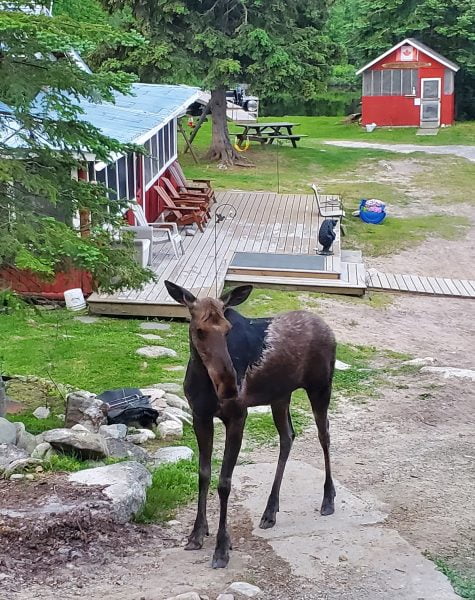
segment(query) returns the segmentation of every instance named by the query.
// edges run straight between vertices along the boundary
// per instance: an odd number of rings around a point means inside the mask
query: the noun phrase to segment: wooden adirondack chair
[[[207,216],[205,211],[199,205],[177,205],[174,201],[161,186],[157,185],[155,189],[157,193],[170,213],[165,220],[174,222],[180,226],[187,226],[196,224],[200,232],[204,232],[204,227],[207,222]]]
[[[208,219],[212,217],[209,211],[210,200],[208,196],[200,193],[194,195],[186,194],[178,192],[169,179],[165,177],[161,177],[161,180],[168,195],[177,203],[184,205],[190,204],[191,206],[196,205],[201,207],[206,212]]]
[[[179,162],[176,161],[169,166],[169,171],[173,178],[175,180],[181,191],[190,193],[197,192],[206,193],[212,201],[216,202],[214,191],[211,186],[211,179],[195,179],[187,180]]]

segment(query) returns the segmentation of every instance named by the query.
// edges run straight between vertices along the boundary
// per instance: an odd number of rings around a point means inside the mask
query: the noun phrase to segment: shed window
[[[117,199],[118,184],[117,175],[117,167],[115,162],[111,164],[107,165],[106,170],[107,181],[106,185],[109,190],[109,199],[113,200]]]
[[[134,199],[135,197],[135,154],[134,153],[127,155],[127,168],[128,190],[128,195],[129,199]]]
[[[444,74],[444,94],[447,95],[453,94],[454,90],[454,72],[450,69],[446,68]]]
[[[145,146],[146,154],[144,157],[144,178],[146,189],[148,185],[152,180],[152,160],[150,156],[151,154],[151,144],[150,140],[147,140],[144,145]]]
[[[170,144],[171,154],[170,158],[176,154],[176,137],[175,139],[176,127],[175,125],[176,121],[174,120],[170,122]]]
[[[363,72],[363,96],[390,96],[413,95],[417,92],[418,73],[417,69],[387,69],[385,70],[375,70]]]
[[[156,134],[151,138],[151,142],[152,152],[151,150],[152,158],[152,172],[154,179],[158,174],[159,168],[158,163],[160,154],[160,150],[158,147],[157,138],[157,134]]]
[[[158,157],[159,155],[159,162],[160,170],[162,169],[165,163],[164,150],[163,138],[164,136],[164,129],[162,128],[158,133],[158,138],[159,142],[158,144],[159,152]]]

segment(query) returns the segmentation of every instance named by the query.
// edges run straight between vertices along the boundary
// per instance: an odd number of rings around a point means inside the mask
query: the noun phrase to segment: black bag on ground
[[[143,395],[140,389],[136,388],[121,388],[113,390],[108,390],[97,396],[101,400],[107,405],[107,418],[109,424],[129,424],[138,422],[142,427],[149,428],[156,424],[159,412],[151,407],[150,397]]]

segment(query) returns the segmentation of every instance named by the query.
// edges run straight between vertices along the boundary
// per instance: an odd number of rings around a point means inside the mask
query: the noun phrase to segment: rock
[[[26,457],[15,460],[9,464],[7,468],[5,468],[3,474],[4,478],[8,478],[11,474],[17,471],[21,471],[28,467],[41,465],[42,461],[38,459],[32,458],[28,456]]]
[[[69,481],[94,486],[106,486],[102,493],[111,500],[115,520],[121,523],[125,523],[142,508],[145,501],[147,488],[151,485],[152,480],[150,472],[140,463],[133,461],[119,463],[80,471],[69,476]]]
[[[256,406],[254,407],[249,407],[248,409],[248,413],[251,414],[267,414],[271,413],[271,407],[269,406]]]
[[[234,595],[225,593],[226,594],[219,594],[216,600],[234,600]]]
[[[143,449],[131,443],[125,441],[112,438],[107,438],[105,439],[108,450],[109,456],[115,458],[120,458],[133,459],[139,462],[145,463],[150,460],[149,454]]]
[[[178,365],[174,366],[164,366],[163,369],[167,371],[173,372],[178,371],[184,371],[185,369],[185,367],[181,365]]]
[[[168,463],[175,463],[182,460],[192,460],[194,452],[191,448],[184,446],[172,446],[158,449],[152,456],[155,466]]]
[[[95,323],[99,321],[99,318],[91,316],[83,315],[85,316],[78,316],[74,317],[74,320],[80,322],[84,324],[91,324]]]
[[[154,341],[160,341],[164,339],[160,336],[155,334],[142,334],[140,333],[136,335],[138,335],[142,338],[147,340]]]
[[[417,358],[410,360],[405,361],[401,363],[404,366],[411,366],[420,367],[435,364],[437,360],[431,357],[426,357],[424,358]]]
[[[31,457],[34,458],[46,460],[50,459],[54,454],[54,450],[50,443],[46,442],[39,443],[31,453]]]
[[[421,369],[421,373],[431,373],[436,374],[441,376],[445,379],[455,379],[453,378],[475,381],[475,370],[458,368],[452,367],[436,367],[426,366]]]
[[[70,428],[74,431],[82,432],[86,433],[90,433],[90,431],[88,428],[81,424],[77,424]]]
[[[166,522],[166,525],[170,527],[173,527],[181,525],[181,522],[177,520],[170,520]]]
[[[125,439],[127,434],[127,426],[124,424],[114,424],[112,425],[104,425],[100,426],[99,430],[99,434],[106,438],[119,439]]]
[[[187,401],[175,394],[171,393],[166,393],[164,397],[165,401],[168,406],[180,409],[186,412],[191,412],[190,406]]]
[[[166,357],[175,358],[179,355],[174,350],[161,346],[147,346],[139,348],[136,352],[136,354],[149,358],[162,358]]]
[[[20,480],[25,479],[25,475],[23,474],[12,474],[9,479],[12,480]]]
[[[159,420],[163,421],[170,420],[175,420],[179,422],[187,423],[191,425],[193,422],[192,417],[186,412],[178,408],[170,407],[166,407],[161,413]]]
[[[164,408],[166,408],[167,404],[164,398],[165,393],[162,389],[152,388],[142,388],[141,391],[144,395],[150,397],[150,402],[153,408],[160,411]]]
[[[14,423],[17,431],[16,445],[17,447],[26,451],[31,454],[37,445],[38,444],[36,436],[26,431],[24,424],[20,422]]]
[[[337,359],[335,362],[335,369],[338,370],[349,370],[351,367],[352,366],[348,364],[341,361]]]
[[[106,408],[105,404],[94,395],[86,391],[75,391],[67,395],[67,403],[65,419],[65,427],[71,427],[76,424],[80,424],[84,426],[92,432],[98,432],[100,425],[107,425]]]
[[[167,600],[201,600],[201,598],[199,594],[195,592],[185,592],[187,593],[179,594],[179,595],[168,598]]]
[[[0,472],[6,469],[14,462],[18,460],[28,458],[28,453],[24,450],[18,448],[12,444],[0,444]]]
[[[258,587],[254,585],[244,582],[234,582],[227,588],[226,592],[234,592],[246,597],[250,598],[255,597],[262,593],[262,590]]]
[[[59,450],[64,453],[78,455],[82,459],[100,459],[109,456],[107,445],[105,439],[98,434],[63,428],[59,429],[50,430],[43,435],[43,440],[50,443],[54,449]]]
[[[31,481],[35,480],[35,478],[34,474],[30,473],[28,473],[25,475],[25,479]]]
[[[32,414],[38,419],[45,419],[49,417],[50,415],[50,409],[47,407],[39,407],[34,410]]]
[[[15,444],[17,437],[17,429],[13,423],[2,417],[0,417],[0,444]]]
[[[182,422],[175,420],[167,420],[158,424],[157,428],[160,438],[166,440],[181,439],[183,435],[183,426]]]
[[[154,432],[148,429],[133,429],[131,434],[126,435],[126,441],[135,444],[142,444],[148,441],[157,438]]]
[[[143,322],[139,325],[141,329],[146,330],[162,330],[162,331],[170,329],[170,325],[165,323],[149,322]]]
[[[178,394],[183,394],[183,389],[181,385],[176,383],[170,382],[163,382],[165,383],[160,383],[156,384],[152,387],[160,389],[167,393]]]
[[[348,557],[344,554],[340,554],[339,557],[339,562],[346,562],[348,561]]]

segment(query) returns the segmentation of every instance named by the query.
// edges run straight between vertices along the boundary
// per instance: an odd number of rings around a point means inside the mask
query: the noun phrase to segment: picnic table
[[[299,123],[283,122],[235,122],[235,126],[244,128],[242,132],[237,134],[238,145],[241,146],[246,139],[252,141],[258,141],[262,144],[272,144],[277,139],[290,140],[294,148],[297,147],[297,142],[303,137],[308,137],[303,134],[293,134],[292,129],[300,124]]]

